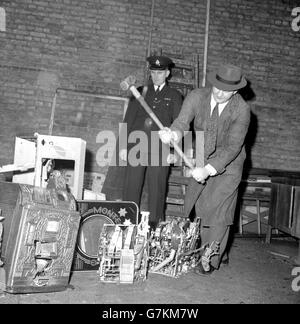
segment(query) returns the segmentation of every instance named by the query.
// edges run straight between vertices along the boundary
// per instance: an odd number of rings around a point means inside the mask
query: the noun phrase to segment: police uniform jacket
[[[164,127],[169,127],[178,115],[182,105],[182,96],[180,92],[166,84],[157,94],[152,83],[147,86],[147,89],[139,88],[140,94],[144,89],[145,95],[145,100],[154,113],[158,118]],[[151,153],[151,149],[154,150],[151,146],[151,132],[154,137],[153,141],[157,144],[162,145],[162,144],[157,133],[159,128],[140,104],[135,98],[131,98],[123,122],[127,124],[128,137],[132,131],[143,131],[147,136],[148,142],[148,146],[142,146],[140,147],[143,152]],[[128,143],[128,150],[138,143]],[[158,152],[156,147],[154,152]]]

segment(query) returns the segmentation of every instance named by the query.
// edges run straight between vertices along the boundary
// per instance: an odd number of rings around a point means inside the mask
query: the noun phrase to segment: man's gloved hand
[[[120,149],[119,156],[122,161],[127,161],[127,149],[122,149],[121,151]]]
[[[176,133],[169,128],[168,127],[164,127],[163,129],[158,132],[159,136],[161,140],[164,144],[170,144],[172,140],[177,141],[178,137]]]
[[[209,173],[208,170],[204,167],[196,167],[198,168],[194,168],[191,173],[192,177],[198,182],[203,182],[209,177]]]

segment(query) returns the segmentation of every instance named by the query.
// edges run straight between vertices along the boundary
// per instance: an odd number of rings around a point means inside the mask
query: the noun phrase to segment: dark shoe
[[[222,266],[223,265],[226,265],[226,267],[229,263],[229,258],[227,258],[221,261]]]
[[[201,263],[198,264],[200,265],[196,265],[198,266],[194,268],[194,272],[199,275],[208,275],[212,274],[212,272],[216,269],[212,266],[210,266],[210,270],[209,271],[205,271]]]
[[[155,222],[149,222],[150,231],[151,231],[155,232],[156,229],[158,224]]]

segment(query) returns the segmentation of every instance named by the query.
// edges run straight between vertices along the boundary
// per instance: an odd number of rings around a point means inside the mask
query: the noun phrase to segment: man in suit
[[[122,199],[136,202],[139,207],[144,181],[147,178],[148,186],[149,224],[154,229],[160,221],[164,220],[164,214],[169,166],[167,159],[167,154],[162,154],[170,151],[168,145],[162,144],[159,138],[158,133],[159,128],[135,98],[131,98],[123,123],[127,123],[128,143],[127,147],[120,150],[119,155],[120,159],[127,162]],[[154,55],[147,58],[149,65],[151,79],[148,85],[139,89],[148,105],[164,126],[169,127],[178,115],[182,105],[182,95],[175,89],[170,87],[167,82],[171,68],[174,65],[171,59],[165,56],[158,56]],[[143,140],[145,137],[148,142],[144,145],[140,143],[138,151],[136,148],[139,135]],[[135,133],[136,137],[134,143],[130,141],[130,135],[133,139]],[[121,132],[120,138],[124,136]],[[137,154],[130,154],[137,151]]]
[[[204,131],[204,157],[205,162],[203,167],[195,167],[191,172],[192,177],[188,186],[185,198],[185,213],[187,218],[195,205],[196,217],[201,218],[200,234],[202,246],[206,246],[199,265],[195,270],[200,274],[210,274],[213,270],[218,269],[226,248],[230,227],[233,223],[238,190],[242,175],[243,165],[246,155],[244,145],[244,141],[250,121],[250,108],[238,93],[238,90],[246,86],[247,82],[239,67],[227,64],[221,66],[215,71],[208,75],[208,79],[212,85],[212,88],[195,89],[188,94],[184,101],[180,114],[170,127],[159,132],[161,140],[165,143],[170,143],[171,139],[177,141],[181,139],[183,132],[189,130],[190,123],[193,119],[195,131]]]

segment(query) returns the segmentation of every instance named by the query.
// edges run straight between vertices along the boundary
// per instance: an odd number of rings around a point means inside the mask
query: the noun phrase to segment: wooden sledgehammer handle
[[[165,128],[160,121],[146,102],[143,97],[134,85],[135,81],[135,77],[131,76],[129,76],[123,81],[122,81],[120,85],[122,90],[130,90],[134,96],[149,115],[155,123],[156,123],[160,130],[162,130]],[[178,154],[184,161],[187,166],[191,169],[194,169],[194,166],[181,149],[176,142],[172,141],[171,142],[174,148]]]

